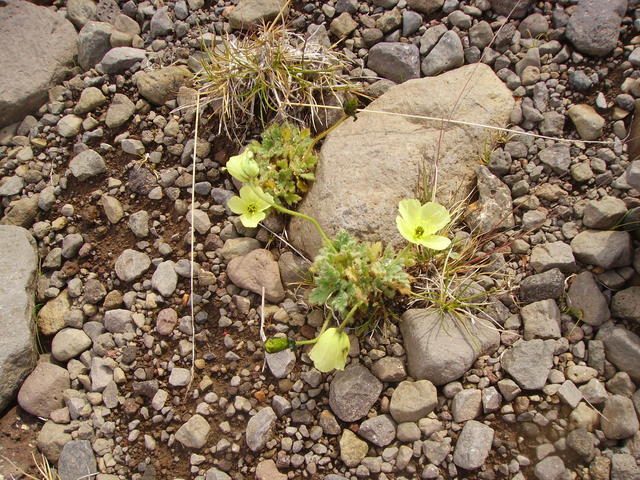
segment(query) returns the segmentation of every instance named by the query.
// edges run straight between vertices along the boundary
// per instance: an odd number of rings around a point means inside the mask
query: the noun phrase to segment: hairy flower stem
[[[353,306],[339,326],[337,331],[343,331],[345,327],[349,324],[352,319],[353,316],[359,307],[360,308],[363,304],[363,302],[358,302]]]
[[[307,155],[311,153],[318,142],[323,139],[327,136],[340,125],[350,116],[344,115],[330,127],[314,138],[310,145],[308,147],[305,153]]]
[[[358,308],[364,304],[363,302],[357,302],[351,309],[347,314],[345,318],[338,327],[337,330],[341,333],[351,321],[354,315]],[[315,338],[308,340],[295,341],[296,346],[311,344],[315,344],[319,338],[325,331],[331,318],[329,313],[326,318],[321,330],[320,334]]]

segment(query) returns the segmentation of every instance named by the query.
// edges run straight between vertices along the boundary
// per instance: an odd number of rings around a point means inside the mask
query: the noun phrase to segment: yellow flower
[[[319,336],[309,354],[310,358],[314,363],[315,368],[322,372],[329,372],[333,370],[344,370],[347,358],[350,348],[350,342],[348,336],[344,331],[340,331],[336,328],[329,328]]]
[[[258,187],[245,185],[240,190],[240,196],[235,196],[229,199],[228,204],[229,208],[235,213],[240,215],[240,219],[243,225],[248,228],[255,228],[259,222],[265,219],[267,212],[271,206],[272,198]]]
[[[450,239],[439,235],[435,235],[435,233],[445,227],[450,221],[450,217],[449,213],[445,207],[435,202],[428,202],[423,205],[416,199],[404,199],[399,202],[399,209],[400,215],[396,217],[396,224],[398,229],[402,236],[410,242],[435,250],[442,250],[447,248],[451,243]]]
[[[259,174],[259,167],[256,161],[254,159],[253,161],[254,153],[246,148],[245,151],[238,155],[230,157],[226,165],[227,171],[236,179],[244,183],[248,183]]]

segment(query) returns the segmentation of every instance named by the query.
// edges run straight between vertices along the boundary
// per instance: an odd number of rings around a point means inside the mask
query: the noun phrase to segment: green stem
[[[329,324],[330,320],[332,316],[331,312],[329,312],[326,317],[322,327],[321,330],[320,334],[321,336],[323,332],[324,333]]]
[[[323,230],[320,225],[316,219],[312,217],[281,206],[271,202],[272,207],[281,212],[293,216],[297,216],[306,220],[310,222],[316,229],[320,235],[324,243],[328,245],[332,246],[333,244],[329,238]]]
[[[336,123],[324,131],[313,139],[313,140],[306,150],[306,154],[310,154],[313,150],[315,146],[318,142],[324,138],[340,125],[340,124],[350,116],[344,114]]]
[[[345,327],[349,324],[353,316],[359,307],[363,305],[363,302],[358,302],[353,306],[344,319],[338,328],[338,331],[343,331]]]
[[[295,342],[297,346],[301,345],[314,344],[318,341],[319,336],[313,339],[297,341]]]

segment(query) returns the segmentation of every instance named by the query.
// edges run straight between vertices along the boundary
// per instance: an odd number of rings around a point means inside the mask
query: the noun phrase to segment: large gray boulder
[[[1,333],[0,338],[0,413],[4,410],[13,399],[23,381],[35,367],[37,358],[33,317],[35,290],[35,281],[38,264],[35,240],[25,228],[13,226],[0,226],[0,329]]]
[[[500,336],[497,328],[487,320],[478,319],[474,325],[468,320],[465,326],[461,319],[430,309],[410,309],[403,314],[400,326],[406,351],[409,375],[417,379],[426,379],[439,386],[456,380],[466,373],[480,355],[492,352],[500,346]]]
[[[615,48],[618,38],[621,23],[627,8],[627,0],[581,0],[572,14],[566,27],[566,36],[579,52],[587,55],[603,57]]]
[[[433,173],[441,128],[445,128],[439,156],[437,197],[440,202],[448,204],[467,195],[474,186],[478,156],[490,140],[490,131],[484,128],[464,126],[392,115],[367,112],[371,110],[447,118],[470,75],[473,79],[452,115],[454,119],[505,127],[514,104],[511,92],[487,65],[476,64],[459,68],[436,77],[410,80],[391,88],[359,114],[357,120],[347,119],[328,136],[322,148],[314,184],[299,208],[300,212],[314,216],[330,236],[343,228],[364,239],[400,244],[402,239],[396,228],[397,203],[404,198],[413,198],[420,181],[422,167]],[[320,237],[309,223],[294,217],[289,228],[293,244],[313,257],[322,245]]]
[[[6,6],[0,6],[0,83],[0,127],[22,120],[26,115],[36,110],[46,101],[49,88],[61,80],[71,65],[77,52],[76,38],[77,34],[73,25],[60,14],[51,9],[35,5],[26,1],[14,0],[5,0]]]

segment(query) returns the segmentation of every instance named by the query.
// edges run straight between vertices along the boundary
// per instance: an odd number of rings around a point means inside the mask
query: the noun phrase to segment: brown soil
[[[23,411],[18,406],[12,406],[0,418],[0,479],[4,480],[24,478],[23,473],[35,474],[36,470],[33,455],[39,460],[39,456],[36,446],[36,440],[37,434],[41,427],[39,420]]]

